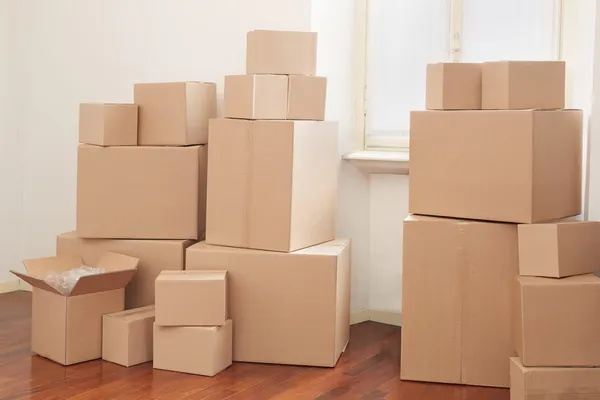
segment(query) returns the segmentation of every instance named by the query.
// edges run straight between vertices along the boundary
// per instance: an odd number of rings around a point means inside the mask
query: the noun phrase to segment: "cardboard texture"
[[[138,143],[142,146],[180,146],[204,144],[208,144],[208,120],[217,116],[217,103],[216,84],[208,82],[173,82],[169,83],[140,83],[134,85],[134,102],[139,105],[139,132]]]
[[[482,63],[482,109],[560,109],[565,108],[565,85],[566,65],[564,61],[500,61]]]
[[[426,109],[431,110],[479,110],[482,106],[481,95],[482,97],[482,75],[480,63],[436,63],[427,65],[426,74]]]
[[[104,315],[102,325],[102,359],[111,362],[127,367],[144,363],[153,360],[153,325],[155,317],[154,305],[145,307]]]
[[[79,109],[79,142],[89,144],[104,146],[118,146],[120,145],[133,146],[137,145],[138,106],[134,104],[82,103]]]
[[[519,223],[531,223],[553,220],[581,214],[582,150],[582,112],[578,110],[550,111],[522,110],[518,111],[415,111],[411,113],[410,136],[411,161],[409,187],[409,212],[419,214]]]
[[[229,289],[229,317],[235,321],[233,361],[334,367],[349,340],[350,282],[350,239],[337,239],[332,241],[291,253],[282,253],[213,246],[201,242],[187,249],[186,270],[227,270]]]
[[[600,222],[592,221],[578,221],[527,225],[519,225],[519,243],[520,275],[525,276],[551,277],[558,278],[569,276],[586,274],[600,271]]]
[[[519,277],[515,282],[515,318],[513,334],[517,353],[523,365],[530,367],[537,366],[541,367],[550,366],[555,367],[600,366],[600,294],[600,277],[590,274],[559,279],[531,277]]]
[[[60,272],[84,266],[80,257],[67,255],[26,260],[24,262],[27,273],[11,271],[15,275],[32,286],[33,297],[32,304],[32,352],[61,364],[68,365],[100,358],[102,357],[102,315],[124,310],[124,288],[136,273],[139,260],[133,257],[107,252],[93,266],[105,269],[105,273],[80,277],[68,296],[64,295],[44,281],[51,271]]]
[[[600,368],[593,368],[529,367],[524,367],[518,358],[510,358],[511,379],[510,400],[592,400],[600,398]]]
[[[211,244],[288,252],[332,240],[335,234],[335,214],[337,190],[338,150],[338,124],[333,122],[295,121],[255,121],[228,119],[213,119],[210,123],[210,144],[208,176],[207,221],[206,242]]]
[[[160,326],[219,326],[224,325],[227,319],[227,271],[163,271],[156,280],[156,324]]]
[[[255,30],[247,33],[246,58],[246,74],[253,74],[305,75],[316,76],[317,52],[317,33],[313,32],[283,31]]]
[[[291,76],[281,75],[234,75],[225,77],[224,102],[224,117],[229,118],[256,119],[266,120],[270,119],[315,120],[324,120],[325,114],[326,92],[327,79],[322,77],[295,75]]]
[[[80,145],[78,149],[77,194],[77,234],[84,238],[165,239],[198,239],[204,236],[206,207],[206,178],[207,146],[173,147],[104,147]]]
[[[227,320],[223,326],[217,327],[188,326],[182,327],[164,327],[154,324],[154,355],[153,368],[207,376],[214,376],[228,367],[232,364],[232,344],[233,324],[231,320]]]
[[[401,349],[401,379],[420,381],[502,387],[509,387],[509,371],[508,358],[514,355],[511,339],[511,288],[518,271],[517,225],[417,216],[409,216],[404,222],[402,290],[403,319]]]

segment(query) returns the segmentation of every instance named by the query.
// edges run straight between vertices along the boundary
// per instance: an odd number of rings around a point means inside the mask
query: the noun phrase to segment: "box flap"
[[[29,276],[43,279],[52,271],[60,272],[80,267],[83,265],[82,259],[78,256],[74,255],[59,255],[61,256],[45,257],[41,258],[24,260],[23,263]]]
[[[11,270],[10,272],[29,284],[34,287],[40,289],[61,295],[57,290],[45,282],[43,278],[40,279],[32,277],[26,274],[21,273]]]
[[[139,259],[134,257],[129,256],[112,252],[106,252],[100,259],[96,265],[96,267],[101,268],[108,272],[111,271],[119,271],[129,269],[136,269],[139,263]]]
[[[137,267],[132,269],[128,269],[108,272],[101,274],[84,276],[80,278],[73,288],[69,296],[75,296],[101,292],[125,288],[137,271]]]

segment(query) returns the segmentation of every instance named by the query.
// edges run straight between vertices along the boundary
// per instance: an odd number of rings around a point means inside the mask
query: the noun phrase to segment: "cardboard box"
[[[127,367],[144,363],[153,360],[153,325],[155,317],[154,305],[145,307],[104,315],[102,325],[103,329],[102,340],[102,359],[111,362]]]
[[[338,239],[333,241],[290,253],[282,253],[213,246],[202,242],[188,248],[186,255],[186,270],[227,270],[229,288],[229,317],[234,320],[234,361],[332,367],[336,364],[348,341],[349,335],[350,267],[350,239]]]
[[[549,111],[522,110],[518,111],[417,111],[411,113],[409,211],[417,214],[520,223],[530,223],[553,220],[581,214],[582,174],[582,112],[578,110]]]
[[[137,145],[138,105],[132,104],[82,103],[79,109],[79,142],[82,143],[104,146]]]
[[[227,271],[162,271],[156,281],[156,323],[160,326],[219,326],[224,325],[227,319]]]
[[[550,277],[559,278],[568,276],[592,273],[600,271],[600,222],[590,221],[562,222],[554,223],[518,225],[519,239],[520,276],[527,276]]]
[[[172,83],[142,83],[134,85],[134,102],[139,105],[139,145],[146,146],[160,145],[171,146],[179,146],[203,144],[208,144],[208,120],[217,116],[217,103],[216,84],[208,82],[174,82]]]
[[[482,109],[560,109],[565,108],[565,74],[566,67],[564,61],[502,61],[498,62],[487,62],[482,64]]]
[[[546,367],[524,367],[518,358],[510,358],[511,377],[510,400],[591,400],[600,398],[600,368]]]
[[[323,120],[325,115],[326,89],[327,82],[326,78],[313,76],[288,75],[232,75],[225,77],[224,114],[225,118],[262,119]]]
[[[246,62],[246,74],[253,74],[307,75],[311,76],[316,75],[317,53],[317,32],[255,30],[247,33]]]
[[[190,326],[178,327],[164,327],[154,324],[154,357],[153,368],[207,376],[214,376],[228,367],[232,364],[232,336],[233,324],[231,320],[227,320],[223,326],[213,327]]]
[[[482,78],[481,63],[459,63],[445,62],[443,63],[428,64],[426,71],[426,109],[431,110],[477,110],[481,109]]]
[[[105,269],[105,273],[80,277],[68,295],[63,294],[45,281],[49,273],[66,271],[84,266],[80,257],[74,256],[60,256],[26,260],[23,262],[28,273],[11,272],[32,286],[33,295],[32,308],[32,341],[31,348],[32,352],[61,364],[68,365],[100,358],[102,357],[102,315],[124,310],[124,289],[136,272],[139,259],[115,253],[105,253],[94,267]]]
[[[402,306],[401,379],[407,380],[502,387],[509,387],[509,371],[508,358],[515,354],[511,338],[511,289],[518,270],[517,225],[419,216],[410,216],[405,220],[403,241]]]
[[[530,367],[537,366],[541,367],[550,366],[555,367],[600,366],[600,301],[600,277],[590,274],[559,279],[531,277],[519,277],[516,282],[515,307],[514,340],[517,353],[523,365]]]
[[[56,243],[56,255],[75,255],[81,257],[85,265],[96,265],[105,252],[114,252],[129,255],[139,259],[138,271],[126,289],[125,304],[127,310],[155,304],[155,281],[162,270],[184,270],[185,249],[196,242],[189,240],[126,240],[104,239],[84,239],[77,236],[75,232],[69,232],[58,235]]]
[[[206,196],[206,174],[207,146],[173,147],[104,147],[80,145],[78,149],[77,194],[77,234],[84,238],[166,239],[200,239],[205,232]]]
[[[339,164],[337,122],[296,121],[255,121],[228,119],[215,119],[210,121],[210,142],[208,184],[206,241],[210,244],[288,252],[332,240],[335,234],[335,216],[337,189],[337,172]]]

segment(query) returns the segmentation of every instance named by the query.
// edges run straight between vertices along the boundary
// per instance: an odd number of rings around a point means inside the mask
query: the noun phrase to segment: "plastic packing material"
[[[85,266],[80,267],[60,272],[52,271],[45,277],[45,282],[57,290],[64,295],[69,295],[76,284],[81,277],[91,275],[101,274],[105,272],[105,268],[100,268]]]

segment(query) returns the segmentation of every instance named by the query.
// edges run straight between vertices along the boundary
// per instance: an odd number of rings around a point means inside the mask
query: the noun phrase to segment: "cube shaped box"
[[[160,326],[219,326],[224,325],[227,319],[227,271],[163,271],[156,280],[156,324]]]
[[[477,110],[481,109],[482,83],[481,63],[446,63],[427,64],[426,73],[426,109],[431,110]]]
[[[26,260],[23,262],[28,273],[11,272],[32,286],[33,295],[32,308],[32,352],[61,364],[68,365],[100,358],[102,357],[102,315],[124,310],[124,289],[136,272],[139,259],[115,253],[105,253],[94,267],[105,269],[104,273],[80,277],[70,292],[66,295],[45,281],[49,273],[67,271],[83,266],[81,258],[74,256],[60,256]]]
[[[154,306],[147,306],[145,307],[104,315],[102,326],[103,330],[102,339],[102,359],[111,362],[127,367],[147,362],[153,360],[153,326],[155,315],[154,310]]]
[[[312,75],[316,75],[317,53],[317,32],[256,30],[247,33],[246,57],[246,74],[253,74]]]
[[[171,146],[179,146],[203,144],[208,144],[208,119],[216,117],[216,103],[216,84],[208,82],[170,82],[168,83],[140,83],[134,85],[134,101],[139,107],[139,127],[138,144],[144,146],[154,146],[158,145]]]
[[[122,145],[133,146],[137,145],[138,110],[138,106],[134,104],[96,103],[84,103],[80,104],[79,115],[79,142],[81,143],[105,146],[117,146]]]
[[[210,123],[210,150],[209,155],[206,241],[210,244],[280,251],[292,251],[334,239],[334,220],[336,201],[338,160],[337,123],[308,121],[255,121],[228,119],[213,119]]]

